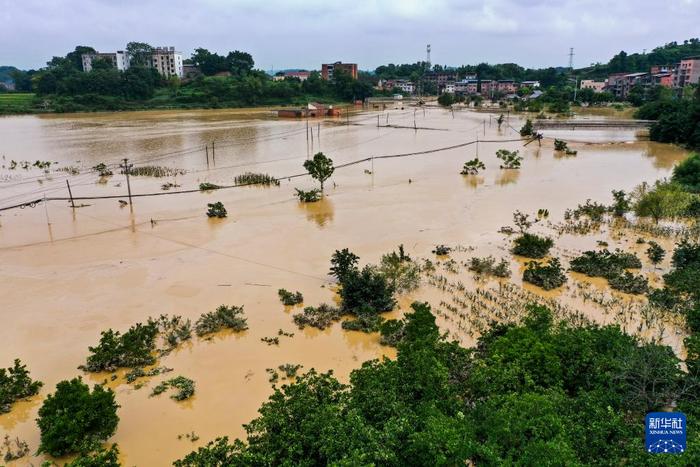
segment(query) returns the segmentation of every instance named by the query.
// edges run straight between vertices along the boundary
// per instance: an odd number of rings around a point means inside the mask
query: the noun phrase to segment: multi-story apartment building
[[[157,70],[163,76],[167,78],[174,76],[181,78],[184,77],[183,66],[183,60],[181,52],[176,52],[174,47],[156,47],[147,61],[147,65]],[[131,65],[131,61],[128,52],[124,51],[118,51],[113,53],[95,53],[83,54],[81,57],[82,61],[83,71],[88,72],[92,70],[92,64],[94,60],[101,59],[111,63],[113,67],[121,71],[128,69]]]
[[[457,72],[428,72],[424,74],[423,79],[427,82],[435,84],[437,88],[438,92],[442,92],[448,82],[453,82],[457,80]]]
[[[638,72],[636,73],[617,73],[609,76],[607,85],[605,89],[614,95],[617,99],[625,99],[628,95],[632,87],[638,84],[640,85],[647,86],[651,83],[652,78],[650,74],[645,72]]]
[[[336,62],[331,64],[322,64],[321,76],[325,80],[333,80],[333,76],[336,70],[340,70],[350,75],[353,79],[357,79],[358,75],[358,69],[357,64],[349,63]]]
[[[416,90],[416,86],[412,81],[405,79],[389,79],[385,80],[379,80],[378,87],[383,90],[390,90],[398,89],[405,93],[413,94]]]
[[[512,94],[516,92],[518,88],[517,82],[516,84],[514,80],[499,80],[497,84],[497,90],[502,93],[508,94]]]
[[[102,60],[112,64],[113,67],[121,71],[128,69],[130,62],[128,54],[124,51],[118,51],[113,53],[95,53],[83,54],[81,57],[83,71],[88,72],[92,70],[92,64],[94,60]]]
[[[677,67],[674,80],[674,86],[680,88],[690,84],[698,84],[700,81],[700,57],[690,57],[680,61]]]
[[[155,47],[150,58],[150,66],[158,71],[160,75],[167,78],[174,77],[183,78],[183,61],[181,52],[176,52],[174,47]]]
[[[478,90],[478,80],[475,78],[471,79],[464,79],[455,83],[455,93],[460,94],[465,94],[469,95],[476,94]]]

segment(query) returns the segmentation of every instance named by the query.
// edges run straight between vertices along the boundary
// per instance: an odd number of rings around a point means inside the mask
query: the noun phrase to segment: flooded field
[[[536,299],[562,307],[557,313],[603,323],[615,322],[645,338],[659,338],[680,353],[681,329],[671,317],[645,317],[644,299],[611,292],[605,282],[571,274],[566,286],[549,293],[521,282],[525,261],[509,253],[512,238],[499,232],[517,209],[532,216],[546,208],[550,215],[532,228],[555,239],[554,253],[568,267],[568,259],[603,242],[636,253],[644,262],[643,272],[654,284],[668,267],[669,257],[656,269],[645,260],[645,246],[634,243],[639,233],[602,226],[600,230],[582,236],[561,228],[565,211],[589,199],[610,205],[612,189],[632,190],[638,184],[666,177],[687,152],[678,148],[641,140],[631,131],[551,131],[544,135],[566,139],[577,156],[555,154],[551,138],[524,146],[517,133],[523,122],[513,114],[499,131],[494,114],[405,109],[356,114],[349,120],[276,120],[269,111],[184,111],[9,117],[0,120],[0,208],[47,197],[68,197],[66,179],[75,197],[112,196],[116,198],[77,201],[73,210],[66,200],[0,212],[0,366],[7,367],[18,357],[44,385],[39,397],[15,405],[9,414],[0,415],[0,435],[20,436],[34,452],[40,439],[35,420],[42,399],[59,381],[79,375],[98,384],[110,375],[83,374],[78,368],[107,328],[122,330],[161,314],[177,314],[193,320],[222,304],[244,306],[250,330],[237,334],[221,334],[210,340],[194,339],[158,362],[196,381],[196,395],[184,403],[149,395],[161,375],[139,390],[119,379],[107,382],[118,394],[120,424],[111,441],[119,444],[124,465],[166,465],[217,436],[243,437],[242,424],[251,420],[272,390],[266,369],[289,363],[334,372],[343,380],[366,359],[394,356],[394,349],[381,346],[377,335],[343,331],[338,323],[326,331],[296,328],[291,315],[301,308],[284,308],[276,294],[279,287],[303,292],[305,306],[334,301],[335,293],[328,271],[331,253],[346,247],[360,256],[360,264],[374,263],[401,243],[412,257],[431,260],[436,270],[425,271],[420,288],[399,298],[400,309],[387,316],[398,316],[416,299],[430,302],[450,336],[470,346],[487,319],[516,319],[523,304]],[[118,202],[127,199],[126,179],[115,166],[114,175],[102,180],[89,169],[99,163],[116,164],[124,157],[136,166],[157,165],[186,170],[176,177],[130,177],[134,195],[196,189],[201,182],[231,185],[235,176],[247,171],[267,173],[280,179],[280,185],[134,198],[133,209]],[[367,158],[365,162],[337,169],[326,187],[326,197],[316,204],[299,204],[293,188],[312,189],[317,183],[303,173],[302,162],[320,150],[339,165]],[[508,259],[513,275],[506,281],[476,279],[463,264],[473,255]],[[518,150],[524,158],[521,170],[501,170],[495,152],[501,149]],[[47,176],[39,169],[9,169],[12,161],[57,161]],[[459,175],[464,162],[478,155],[487,168],[478,176]],[[206,204],[221,200],[230,214],[227,219],[207,219]],[[438,243],[456,248],[449,258],[438,258],[431,252]],[[268,345],[260,338],[277,336],[280,330],[295,335],[281,338],[279,345]],[[194,443],[182,435],[193,432],[200,438]],[[664,248],[672,246],[672,239],[661,239]],[[379,157],[422,152],[407,157]],[[179,185],[163,191],[164,183]]]

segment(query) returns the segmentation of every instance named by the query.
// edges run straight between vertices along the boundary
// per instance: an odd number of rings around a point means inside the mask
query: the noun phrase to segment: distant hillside
[[[11,76],[11,72],[19,70],[15,67],[11,66],[0,66],[0,82],[13,82],[13,80]]]
[[[694,56],[700,56],[700,39],[696,38],[692,38],[679,43],[673,42],[654,48],[651,52],[643,53],[635,53],[629,54],[623,51],[617,54],[606,64],[599,63],[592,66],[586,67],[576,70],[576,74],[584,78],[604,78],[613,73],[626,72],[648,72],[651,66],[662,65],[675,65],[683,59]]]

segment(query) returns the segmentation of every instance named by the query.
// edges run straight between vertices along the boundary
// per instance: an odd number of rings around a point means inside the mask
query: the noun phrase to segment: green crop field
[[[0,93],[0,113],[6,112],[9,113],[27,111],[31,109],[33,99],[35,95],[32,93]]]

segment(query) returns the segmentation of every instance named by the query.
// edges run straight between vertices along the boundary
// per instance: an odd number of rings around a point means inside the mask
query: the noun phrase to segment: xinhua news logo
[[[677,412],[654,412],[647,414],[645,422],[646,430],[646,448],[649,453],[660,454],[680,454],[686,451],[686,417],[683,413]]]

